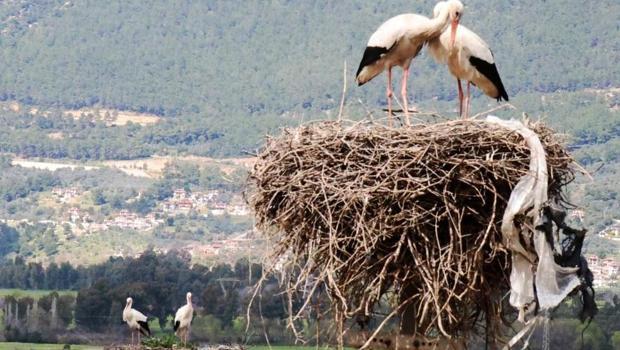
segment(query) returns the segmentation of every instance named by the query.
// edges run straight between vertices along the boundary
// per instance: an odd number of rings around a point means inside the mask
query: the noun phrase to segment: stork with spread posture
[[[409,115],[407,99],[407,80],[412,59],[418,55],[423,46],[427,41],[437,37],[451,24],[450,35],[454,38],[463,10],[463,4],[457,0],[448,0],[437,15],[432,19],[416,14],[402,14],[391,18],[384,22],[370,38],[357,71],[356,78],[358,85],[362,85],[381,73],[386,69],[388,70],[387,89],[388,115],[391,123],[392,114],[391,99],[393,94],[392,87],[392,67],[399,66],[403,69],[401,92],[407,124]]]
[[[429,50],[436,61],[447,64],[450,72],[457,80],[459,99],[459,112],[462,118],[467,118],[469,113],[470,95],[470,84],[475,85],[487,95],[500,101],[509,99],[498,72],[492,52],[487,44],[475,33],[462,25],[458,25],[456,36],[446,30],[439,36],[429,41]],[[448,6],[448,2],[442,1],[437,4],[434,9],[434,16],[439,18]],[[467,80],[467,95],[464,102],[464,96],[460,80]]]
[[[140,335],[150,336],[151,334],[148,324],[148,321],[146,316],[140,312],[132,308],[133,299],[129,296],[126,301],[126,305],[123,311],[122,317],[124,322],[126,322],[129,327],[131,331],[132,341],[132,345],[134,345],[134,332],[138,332],[138,345],[140,342]]]
[[[187,303],[178,309],[175,315],[174,324],[173,328],[174,328],[175,333],[184,343],[186,346],[188,339],[189,335],[193,316],[193,308],[191,299],[192,297],[191,291],[186,294],[186,299]]]

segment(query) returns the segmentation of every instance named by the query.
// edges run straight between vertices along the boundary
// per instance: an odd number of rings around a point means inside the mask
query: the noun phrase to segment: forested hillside
[[[60,105],[73,108],[98,104],[119,109],[147,111],[171,117],[190,114],[200,114],[208,126],[222,119],[243,120],[249,116],[278,115],[293,110],[315,112],[332,109],[339,101],[343,60],[347,60],[351,82],[368,37],[384,19],[402,12],[415,12],[430,15],[435,1],[383,0],[368,3],[344,1],[266,1],[114,0],[110,1],[88,0],[13,0],[0,3],[0,97],[40,105]],[[620,3],[614,0],[592,2],[568,1],[496,1],[466,0],[467,9],[461,23],[480,33],[494,49],[498,65],[511,95],[526,91],[548,92],[618,85],[620,78],[618,59],[620,50],[618,17]],[[454,84],[443,67],[439,68],[425,55],[414,62],[413,93],[416,99],[452,99],[455,94]],[[359,89],[349,89],[350,98],[367,100],[372,105],[384,100],[382,84],[374,83]]]
[[[362,87],[354,86],[354,73],[370,34],[388,17],[404,12],[431,13],[435,1],[381,0],[372,2],[279,0],[275,1],[193,0],[0,0],[0,168],[2,172],[0,214],[11,220],[49,221],[73,206],[86,210],[97,219],[110,219],[119,210],[132,210],[144,214],[162,204],[177,187],[206,192],[213,188],[212,173],[201,168],[198,182],[188,178],[173,184],[155,179],[136,183],[104,169],[78,179],[71,171],[52,173],[14,167],[12,159],[41,157],[44,163],[51,160],[100,167],[100,161],[193,156],[240,156],[260,146],[264,135],[280,127],[335,115],[341,94],[343,61],[347,61],[347,115],[352,118],[380,115],[385,102],[383,76]],[[527,0],[521,2],[469,0],[461,23],[479,33],[491,45],[506,88],[517,111],[499,111],[501,117],[521,117],[522,110],[569,135],[567,139],[578,161],[595,175],[595,181],[582,179],[571,188],[571,201],[588,212],[584,223],[596,232],[612,224],[620,208],[618,182],[620,171],[620,42],[619,1],[580,2],[575,0],[547,2]],[[423,108],[455,118],[455,83],[445,67],[438,65],[424,52],[412,65],[410,99]],[[52,203],[51,208],[40,206],[39,198],[52,198],[53,189],[75,186],[86,193],[84,203]],[[112,121],[121,110],[149,113],[150,123]],[[25,251],[33,255],[58,249],[43,238]],[[495,101],[477,95],[473,102],[474,113],[495,106]],[[199,232],[191,219],[185,225],[190,238],[211,239],[210,234]],[[211,232],[231,233],[238,223],[222,230],[218,221],[210,217]],[[185,222],[178,219],[174,225],[166,225],[160,236],[178,235],[167,231]],[[112,193],[108,201],[91,201],[101,191]],[[116,185],[136,185],[119,195]],[[598,249],[613,252],[613,245],[602,242]]]
[[[5,297],[4,305],[19,305],[20,314],[2,315],[6,339],[64,340],[58,334],[108,331],[118,334],[122,302],[128,290],[164,322],[187,290],[197,291],[198,314],[193,326],[218,342],[244,335],[245,310],[250,289],[262,268],[238,257],[257,260],[266,253],[265,242],[255,237],[254,222],[242,195],[250,163],[245,157],[262,144],[265,133],[278,133],[278,128],[336,116],[341,97],[343,64],[347,66],[346,118],[380,117],[385,106],[385,75],[359,88],[353,78],[370,34],[387,18],[409,11],[430,16],[436,0],[315,0],[0,0],[0,288],[81,290],[76,296],[47,295],[32,318],[46,330],[15,328],[36,304],[32,298]],[[590,230],[582,252],[617,260],[620,256],[620,241],[597,233],[614,230],[620,235],[620,1],[461,0],[467,5],[461,23],[480,34],[491,46],[514,110],[497,111],[502,118],[529,116],[542,120],[564,135],[574,157],[593,177],[580,176],[568,187],[567,199],[576,206],[571,221]],[[418,108],[456,118],[456,85],[446,68],[435,63],[424,50],[411,66],[410,98]],[[606,349],[620,344],[619,319],[620,302],[606,293],[619,291],[619,282],[598,289],[600,313],[584,334],[586,348]],[[262,291],[262,325],[250,332],[255,338],[267,333],[280,342],[289,339],[284,330],[282,299],[274,283]],[[582,327],[573,319],[575,302],[570,302],[556,313],[553,347],[571,349],[581,343]],[[473,114],[497,105],[474,88]],[[57,299],[60,323],[53,322],[51,301]],[[307,323],[304,331],[314,333],[317,324]],[[393,80],[400,81],[399,68]]]

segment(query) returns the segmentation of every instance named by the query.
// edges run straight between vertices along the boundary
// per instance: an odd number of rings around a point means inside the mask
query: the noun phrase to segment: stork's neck
[[[447,6],[444,6],[442,10],[439,15],[430,19],[430,23],[429,28],[427,34],[430,39],[437,37],[448,27],[450,22],[449,17],[449,11]]]

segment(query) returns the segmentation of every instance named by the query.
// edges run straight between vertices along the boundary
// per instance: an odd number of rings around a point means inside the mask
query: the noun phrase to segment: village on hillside
[[[620,277],[620,259],[617,257],[600,257],[596,255],[590,254],[585,256],[589,268],[593,274],[594,278],[594,285],[598,287],[608,287],[618,285]],[[597,233],[597,236],[602,239],[616,241],[620,241],[620,220],[614,220],[613,223]],[[572,211],[570,217],[582,222],[585,215],[583,210],[578,209]]]
[[[587,255],[586,258],[589,268],[593,274],[594,278],[594,287],[607,287],[617,285],[620,277],[620,261],[616,258],[609,257],[607,258],[600,258],[595,255]]]
[[[175,189],[172,197],[160,202],[157,209],[143,216],[137,214],[124,209],[114,213],[101,222],[96,222],[88,212],[77,207],[71,207],[61,221],[56,224],[62,225],[67,224],[81,232],[91,232],[104,231],[114,227],[139,231],[148,231],[165,222],[163,218],[168,216],[185,215],[195,212],[201,215],[218,216],[228,215],[233,216],[248,216],[251,212],[239,194],[228,196],[231,200],[225,200],[222,192],[218,190],[210,190],[206,192],[188,192],[184,189]],[[59,202],[65,203],[82,194],[75,186],[70,188],[54,188],[52,192]]]
[[[617,257],[600,257],[594,254],[590,254],[585,256],[588,266],[593,274],[594,278],[594,285],[598,287],[608,287],[618,285],[620,278],[620,259]],[[597,236],[602,239],[616,241],[620,241],[620,220],[614,220],[613,223],[597,233]],[[575,209],[570,212],[570,217],[580,223],[583,223],[585,212],[581,209]]]
[[[21,220],[27,224],[42,224],[60,228],[69,227],[72,235],[79,236],[105,232],[110,230],[121,231],[127,230],[147,233],[166,224],[166,219],[180,216],[187,217],[191,216],[205,219],[221,217],[224,221],[236,218],[251,221],[251,211],[240,194],[216,189],[201,191],[191,191],[181,188],[174,189],[170,197],[158,202],[153,210],[144,215],[125,209],[113,211],[104,216],[94,213],[92,208],[84,208],[83,197],[89,193],[76,186],[56,187],[51,190],[51,196],[55,202],[65,208],[57,220],[46,219],[33,222]],[[265,242],[255,228],[199,242],[187,243],[180,248],[196,260],[255,250]],[[594,275],[594,284],[600,287],[615,286],[620,278],[620,258],[613,256],[604,257],[590,254],[586,256],[588,264]],[[614,220],[612,224],[600,231],[595,235],[604,240],[620,241],[620,220]],[[585,215],[584,210],[576,209],[570,212],[570,218],[582,223]],[[156,251],[165,253],[168,249],[160,247]],[[127,254],[119,251],[114,256],[125,256]],[[137,197],[130,200],[138,200],[143,195],[139,192]]]
[[[34,221],[25,219],[14,222],[2,221],[14,225],[22,224],[31,225],[39,224],[48,226],[54,231],[65,232],[64,240],[72,240],[77,237],[110,231],[119,232],[141,232],[147,234],[159,227],[165,229],[171,219],[184,218],[185,222],[215,220],[221,222],[248,222],[251,226],[250,210],[240,194],[216,189],[203,191],[190,191],[180,188],[174,190],[171,197],[157,203],[153,210],[143,215],[126,209],[117,210],[104,214],[85,203],[90,194],[78,187],[56,187],[51,190],[52,202],[60,208],[58,218],[50,218]],[[179,240],[179,244],[174,245],[174,249],[185,251],[194,259],[201,260],[255,250],[262,241],[254,228],[222,234],[210,235],[204,239],[187,241]],[[116,251],[113,256],[122,257],[127,256],[128,252]],[[165,253],[168,249],[158,247],[153,250]],[[139,192],[137,197],[128,201],[135,201],[143,195]]]

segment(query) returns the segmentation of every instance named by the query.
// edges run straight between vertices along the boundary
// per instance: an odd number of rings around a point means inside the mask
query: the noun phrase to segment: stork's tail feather
[[[151,334],[151,330],[150,332],[149,326],[147,321],[138,321],[139,327],[140,325],[139,331],[145,336],[150,336]]]
[[[374,47],[370,46],[365,49],[363,56],[356,74],[356,80],[359,86],[360,86],[369,81],[382,72],[384,68],[381,64],[376,64],[388,51],[388,49],[381,47]]]
[[[177,320],[177,322],[176,320],[173,326],[173,330],[176,332],[179,329],[180,325],[180,321]]]

